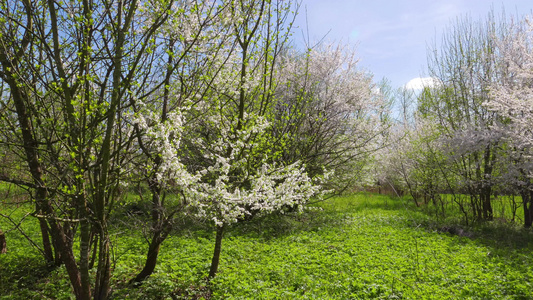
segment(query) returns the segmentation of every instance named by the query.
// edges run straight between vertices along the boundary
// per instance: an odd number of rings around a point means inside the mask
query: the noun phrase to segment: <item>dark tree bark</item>
[[[165,238],[164,236],[161,236],[161,233],[154,233],[154,234],[150,243],[146,259],[145,264],[143,268],[130,283],[140,283],[150,276],[154,271],[157,264],[158,255],[160,250],[160,247]]]
[[[493,212],[491,200],[492,190],[492,184],[489,179],[492,177],[493,169],[494,162],[496,158],[494,151],[490,145],[486,147],[483,160],[484,164],[484,178],[480,181],[482,181],[482,188],[480,196],[482,202],[483,210],[483,220],[493,220]]]
[[[129,283],[140,283],[152,274],[155,268],[161,245],[166,238],[168,232],[165,227],[167,219],[163,217],[162,212],[161,192],[162,192],[159,182],[155,176],[155,174],[148,180],[151,193],[152,193],[152,209],[151,213],[152,219],[152,238],[149,244],[147,255],[143,269]],[[155,160],[156,166],[159,166],[161,162],[161,158],[158,156]],[[163,118],[167,117],[163,109]]]
[[[524,227],[526,228],[530,228],[533,224],[533,202],[532,204],[533,196],[533,191],[523,191],[521,194],[523,203],[524,217]]]
[[[24,103],[27,95],[19,86],[15,76],[17,74],[19,65],[22,60],[22,55],[29,45],[31,38],[31,32],[33,29],[33,14],[32,7],[30,2],[25,1],[24,6],[26,10],[26,30],[15,55],[11,59],[7,54],[8,50],[4,48],[0,48],[0,64],[3,68],[0,72],[0,77],[9,85],[14,102],[23,141],[23,146],[27,162],[36,187],[37,185],[36,200],[37,210],[41,212],[46,194],[45,185],[42,179],[42,169],[36,149],[37,142],[33,135],[33,126],[31,122],[30,115]],[[41,220],[40,227],[42,235],[45,258],[50,263],[54,262],[53,252],[49,238],[48,228],[46,222]]]
[[[222,226],[217,226],[216,229],[216,238],[215,242],[214,253],[212,259],[209,275],[209,279],[210,279],[214,278],[218,270],[219,263],[221,250],[223,236],[224,230],[224,225]]]
[[[150,189],[152,193],[152,238],[149,244],[148,251],[143,269],[129,282],[136,284],[140,283],[150,276],[152,274],[156,267],[161,245],[167,238],[172,228],[172,223],[171,221],[173,217],[180,209],[175,210],[166,216],[164,216],[162,212],[163,206],[161,198],[161,189],[157,181],[154,177]]]
[[[0,254],[3,254],[7,252],[7,248],[5,235],[3,231],[0,228]]]

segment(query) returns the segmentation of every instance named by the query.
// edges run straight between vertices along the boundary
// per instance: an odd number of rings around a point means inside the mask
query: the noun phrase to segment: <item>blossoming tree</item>
[[[209,277],[214,277],[217,271],[223,233],[227,226],[249,216],[276,211],[286,206],[300,207],[321,189],[315,185],[298,160],[288,161],[274,159],[269,145],[271,134],[269,116],[275,101],[274,92],[276,84],[275,72],[277,58],[285,45],[289,33],[286,21],[291,15],[291,2],[247,1],[228,1],[216,16],[221,28],[230,28],[227,33],[205,38],[205,44],[198,43],[204,50],[209,43],[219,45],[199,55],[209,59],[209,67],[204,68],[194,76],[190,76],[192,68],[184,73],[188,78],[170,77],[168,94],[173,100],[163,105],[157,100],[151,104],[138,101],[130,116],[140,135],[138,141],[148,159],[151,174],[149,179],[152,195],[158,195],[166,188],[178,188],[188,209],[193,210],[197,215],[213,222],[217,229],[215,248]],[[152,242],[154,250],[167,233],[168,229],[159,233],[159,242]],[[154,211],[161,212],[164,208],[156,198]],[[163,218],[167,224],[171,219],[172,213]],[[192,81],[196,83],[193,88],[184,85]]]
[[[185,129],[189,134],[187,150],[194,158],[188,165],[189,169],[200,177],[199,182],[187,192],[197,213],[213,221],[217,228],[215,246],[209,277],[214,277],[217,271],[224,229],[229,225],[248,216],[280,210],[285,206],[300,206],[319,190],[307,175],[299,161],[286,161],[274,159],[269,144],[271,139],[269,115],[275,102],[274,91],[276,84],[276,62],[288,39],[290,26],[287,20],[293,15],[289,12],[293,4],[289,2],[249,1],[241,1],[230,4],[230,11],[233,21],[227,58],[220,61],[221,66],[210,82],[206,91],[201,96],[201,101],[185,114],[195,121],[188,122]]]
[[[515,24],[510,34],[500,38],[497,42],[497,50],[503,55],[502,65],[508,68],[507,76],[491,86],[491,99],[486,104],[487,108],[501,116],[502,120],[492,126],[491,138],[505,142],[506,155],[502,161],[506,171],[501,173],[499,179],[505,185],[515,187],[522,198],[522,203],[524,214],[524,227],[531,227],[533,223],[533,162],[532,158],[533,136],[533,91],[532,87],[533,69],[533,57],[532,53],[533,45],[533,26],[531,19],[527,18]]]
[[[390,126],[390,102],[382,87],[372,82],[372,75],[359,68],[354,49],[344,46],[332,44],[322,44],[302,54],[292,50],[284,55],[280,63],[280,83],[275,90],[278,98],[274,112],[274,129],[275,142],[272,147],[276,149],[276,154],[286,160],[302,159],[310,175],[321,174],[325,168],[332,173],[328,183],[329,188],[340,191],[360,185],[372,185],[375,178],[372,173],[375,152],[387,143],[387,132]]]

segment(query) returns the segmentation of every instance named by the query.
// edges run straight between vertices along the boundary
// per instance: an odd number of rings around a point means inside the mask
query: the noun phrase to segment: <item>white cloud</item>
[[[439,85],[440,84],[439,80],[435,78],[429,77],[422,78],[418,77],[419,78],[414,78],[409,81],[405,86],[406,89],[417,90],[421,90],[425,87],[434,87]]]

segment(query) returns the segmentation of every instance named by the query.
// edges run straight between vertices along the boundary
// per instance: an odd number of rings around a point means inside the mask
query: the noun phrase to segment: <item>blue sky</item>
[[[331,41],[353,45],[360,60],[360,66],[374,74],[376,82],[384,77],[388,78],[394,87],[399,87],[404,85],[414,78],[425,77],[426,53],[428,45],[433,45],[435,40],[439,40],[442,32],[458,17],[468,15],[474,20],[485,17],[493,7],[496,14],[500,14],[503,7],[507,15],[519,16],[530,15],[533,8],[533,0],[508,0],[502,1],[478,0],[302,0],[299,14],[296,18],[295,38],[300,44],[303,39],[302,31],[306,30],[306,16],[311,41],[318,41],[327,34],[326,41]]]

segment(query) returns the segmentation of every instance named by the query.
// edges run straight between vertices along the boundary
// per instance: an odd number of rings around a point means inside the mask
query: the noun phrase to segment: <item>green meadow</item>
[[[182,218],[173,234],[164,242],[155,273],[140,286],[133,286],[127,283],[142,267],[145,257],[147,243],[141,230],[134,225],[142,220],[142,216],[120,213],[111,221],[113,256],[112,299],[533,299],[533,232],[517,225],[497,221],[466,226],[460,222],[460,215],[437,220],[430,209],[416,208],[411,200],[373,194],[359,193],[329,199],[309,206],[306,211],[272,215],[233,225],[224,236],[219,273],[212,281],[206,282],[213,248],[215,233],[209,225]],[[0,226],[6,233],[8,253],[0,255],[0,299],[69,299],[73,297],[64,266],[53,270],[44,265],[40,254],[24,235],[38,242],[38,225],[35,218],[26,214],[31,211],[29,205],[3,201],[0,210],[3,215],[23,222],[14,224],[4,217],[0,219]]]

